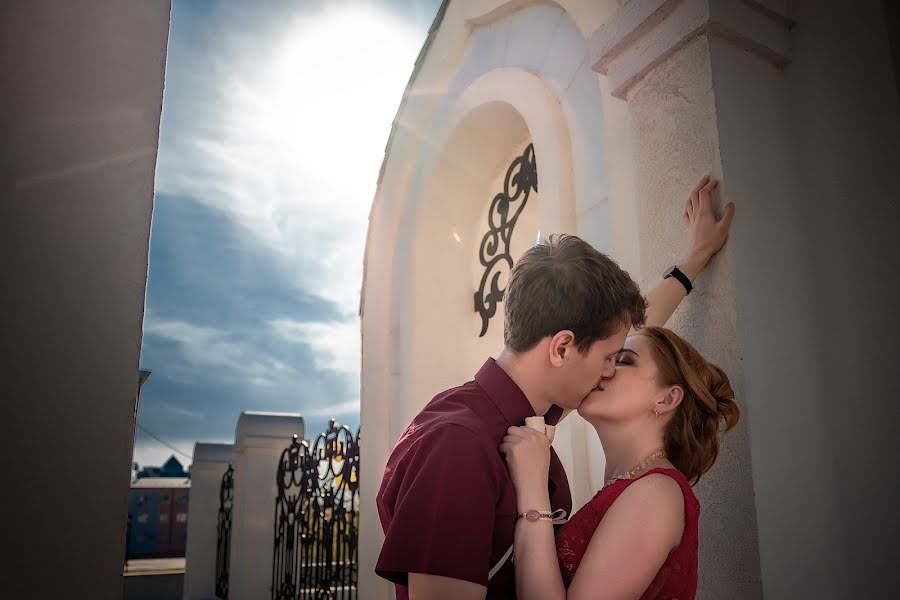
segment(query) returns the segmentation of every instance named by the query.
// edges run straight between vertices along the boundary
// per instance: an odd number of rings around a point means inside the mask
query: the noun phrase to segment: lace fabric
[[[556,537],[558,558],[564,582],[567,587],[571,584],[592,537],[601,520],[611,506],[627,487],[639,479],[652,473],[660,473],[670,476],[678,482],[684,495],[685,505],[685,527],[681,542],[671,553],[640,600],[689,600],[695,598],[697,583],[698,527],[700,506],[687,480],[681,472],[676,469],[654,468],[634,479],[617,480],[601,490],[564,525],[559,530]]]

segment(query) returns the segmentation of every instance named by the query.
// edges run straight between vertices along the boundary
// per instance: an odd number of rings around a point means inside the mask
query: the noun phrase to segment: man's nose
[[[615,368],[615,363],[612,361],[608,361],[605,366],[604,370],[602,374],[603,379],[610,379],[614,376],[616,371]]]

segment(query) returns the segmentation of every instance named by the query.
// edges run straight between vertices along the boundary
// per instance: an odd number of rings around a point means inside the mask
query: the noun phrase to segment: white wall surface
[[[470,256],[455,262],[451,229],[455,217],[471,222],[483,209],[443,208],[449,197],[439,182],[449,180],[464,197],[451,198],[452,202],[489,201],[489,186],[528,139],[534,141],[538,159],[540,195],[538,219],[542,234],[576,231],[579,216],[590,212],[595,218],[582,234],[600,247],[612,243],[604,214],[607,196],[603,154],[603,125],[598,77],[587,65],[587,46],[582,25],[602,7],[596,3],[576,3],[577,18],[555,3],[450,2],[444,21],[400,110],[371,215],[362,306],[363,330],[362,422],[366,432],[362,481],[361,586],[371,598],[389,597],[391,588],[372,574],[382,537],[373,502],[392,443],[415,413],[440,389],[465,382],[496,348],[488,350],[473,331],[466,355],[455,354],[452,364],[429,361],[441,332],[449,327],[455,340],[462,328],[471,328],[473,311],[457,320],[437,321],[434,305],[421,300],[427,296],[440,305],[449,298],[437,294],[437,279],[448,276],[446,268],[429,270],[429,265],[460,266],[459,281],[469,281]],[[582,421],[572,418],[557,434],[557,446],[572,472],[584,473],[575,492],[575,504],[588,499],[590,485]],[[446,159],[448,149],[460,140],[480,184],[468,187],[464,179],[446,179],[453,162]],[[473,289],[459,296],[462,307],[470,306]],[[435,249],[424,252],[420,239],[435,239]],[[472,127],[478,114],[490,116],[488,123]],[[447,254],[436,253],[440,244],[447,244]],[[495,141],[504,146],[495,152]]]
[[[671,324],[730,374],[745,418],[726,439],[719,463],[697,488],[702,505],[700,598],[881,597],[896,560],[898,487],[889,476],[897,450],[897,384],[886,382],[898,351],[892,320],[893,281],[897,268],[898,125],[897,94],[880,3],[837,0],[745,3],[732,0],[598,3],[592,12],[583,2],[541,3],[489,1],[452,3],[399,116],[371,217],[363,303],[363,422],[367,430],[391,431],[383,440],[368,434],[362,500],[370,515],[380,472],[394,438],[426,398],[410,395],[409,337],[404,335],[405,280],[416,257],[410,231],[423,226],[418,211],[428,203],[427,185],[444,142],[439,124],[452,121],[454,107],[488,75],[514,68],[538,77],[558,101],[571,159],[573,213],[570,227],[601,249],[609,251],[647,288],[685,248],[677,218],[686,193],[702,173],[721,177],[720,195],[739,204],[730,246],[714,262]],[[584,37],[605,24],[622,27],[619,10],[674,9],[672,20],[660,16],[623,45],[633,47],[616,72],[598,79],[585,56]],[[370,574],[380,542],[377,522],[363,519],[361,578],[372,598],[389,596]],[[585,440],[587,461],[573,470],[593,483],[602,473],[602,457],[590,434]],[[790,12],[794,28],[761,7]],[[559,202],[547,202],[542,188],[541,213]]]
[[[87,594],[95,599],[120,599],[125,551],[126,510],[134,429],[133,415],[138,376],[154,178],[170,9],[169,0],[135,2],[48,0],[4,3],[0,73],[0,268],[2,275],[3,364],[1,368],[3,480],[16,483],[16,494],[4,487],[3,573],[0,598],[56,598]]]
[[[720,176],[718,135],[707,38],[692,41],[634,87],[627,97],[634,156],[635,185],[643,279],[641,288],[646,289],[685,251],[685,229],[679,220],[685,199],[696,180],[705,173]],[[761,594],[746,410],[749,402],[735,329],[737,310],[734,292],[733,244],[718,256],[696,283],[696,289],[673,316],[668,325],[695,345],[705,357],[723,368],[729,375],[745,418],[725,439],[716,467],[701,480],[696,492],[701,505],[700,578],[699,598],[761,598]],[[739,207],[742,228],[751,226],[746,210]],[[731,193],[727,179],[723,184],[725,194]]]

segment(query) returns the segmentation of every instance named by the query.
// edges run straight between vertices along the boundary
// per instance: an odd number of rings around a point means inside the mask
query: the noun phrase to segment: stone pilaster
[[[196,443],[191,468],[191,490],[189,508],[185,574],[183,595],[185,600],[211,600],[215,598],[215,591],[218,513],[220,501],[219,496],[223,474],[234,459],[234,444]]]
[[[294,434],[304,438],[304,421],[300,415],[279,413],[243,412],[239,418],[235,438],[235,456],[233,524],[231,545],[229,595],[230,600],[257,600],[271,597],[271,588],[274,542],[274,509],[277,492],[276,477],[278,459],[284,449],[290,445]]]
[[[591,36],[591,64],[607,79],[608,103],[627,102],[635,204],[638,212],[641,270],[646,288],[684,251],[684,231],[678,221],[688,191],[699,177],[708,173],[721,180],[718,196],[737,203],[737,216],[729,244],[698,280],[696,290],[669,323],[729,374],[743,413],[740,426],[725,437],[717,464],[695,489],[702,505],[699,598],[843,597],[834,479],[829,469],[828,428],[816,406],[819,381],[812,324],[807,309],[813,300],[802,233],[795,228],[802,220],[793,198],[796,183],[791,170],[791,134],[785,69],[790,63],[790,31],[794,24],[785,11],[786,2],[742,0],[631,0]],[[794,361],[775,360],[772,355],[789,340]]]

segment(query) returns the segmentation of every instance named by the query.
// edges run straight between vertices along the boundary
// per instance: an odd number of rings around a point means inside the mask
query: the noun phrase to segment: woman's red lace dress
[[[645,593],[641,596],[641,600],[692,600],[695,596],[697,584],[699,503],[693,493],[690,484],[682,473],[676,469],[653,468],[635,479],[618,480],[598,492],[592,500],[574,514],[572,518],[560,528],[556,537],[558,557],[564,582],[567,588],[571,583],[593,535],[601,520],[609,508],[624,490],[635,481],[652,473],[662,473],[671,477],[679,483],[685,499],[685,527],[681,543],[672,550]]]

